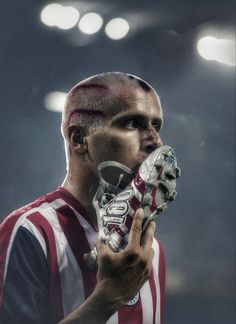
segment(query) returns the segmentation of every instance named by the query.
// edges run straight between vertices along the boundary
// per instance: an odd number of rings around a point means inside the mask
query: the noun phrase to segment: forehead
[[[160,102],[159,98],[155,92],[153,91],[146,92],[139,89],[133,89],[130,92],[127,88],[119,97],[119,109],[114,109],[109,110],[110,117],[118,117],[119,115],[123,116],[127,114],[140,114],[148,117],[153,119],[156,118],[162,119],[162,111]]]

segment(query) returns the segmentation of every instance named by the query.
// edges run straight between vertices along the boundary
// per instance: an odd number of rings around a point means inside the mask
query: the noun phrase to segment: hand
[[[117,253],[113,252],[102,240],[98,240],[96,246],[98,253],[98,261],[97,284],[96,289],[104,291],[107,300],[114,301],[119,307],[127,302],[139,291],[150,275],[154,253],[152,249],[152,245],[155,228],[155,223],[151,221],[143,234],[142,235],[143,209],[138,209],[135,214],[129,236],[128,244],[125,249]]]

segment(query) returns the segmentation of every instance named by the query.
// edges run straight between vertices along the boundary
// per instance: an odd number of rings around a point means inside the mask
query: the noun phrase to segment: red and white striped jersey
[[[96,284],[96,275],[88,268],[83,259],[84,254],[89,252],[94,246],[98,234],[93,227],[86,212],[78,201],[65,189],[60,187],[53,192],[45,195],[9,215],[3,222],[0,227],[0,322],[4,324],[12,323],[56,323],[77,308],[92,292]],[[165,267],[163,251],[158,241],[154,239],[153,246],[154,251],[153,268],[149,280],[144,284],[139,293],[128,303],[111,316],[107,323],[112,324],[157,324],[162,323],[165,279]]]

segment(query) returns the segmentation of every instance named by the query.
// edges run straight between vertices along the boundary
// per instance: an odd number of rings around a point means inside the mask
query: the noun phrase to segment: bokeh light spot
[[[67,93],[58,91],[54,91],[47,94],[44,99],[44,104],[46,108],[47,109],[51,111],[58,112],[62,112],[63,107],[64,107],[66,97]]]
[[[105,32],[108,37],[114,40],[118,40],[124,38],[128,33],[130,28],[129,24],[125,19],[121,18],[114,18],[108,22],[105,28]]]
[[[88,35],[97,33],[101,28],[103,24],[103,19],[99,14],[91,12],[84,15],[80,20],[78,26],[81,31],[86,34],[88,34]]]
[[[59,4],[55,3],[53,3],[44,7],[41,12],[41,21],[46,25],[51,27],[55,26],[61,29],[65,30],[73,28],[78,22],[80,16],[79,12],[76,8],[69,6],[63,6]]]
[[[210,36],[207,36],[200,39],[197,44],[197,48],[199,53],[204,59],[233,66],[235,66],[235,40],[225,39],[218,39],[214,37]]]

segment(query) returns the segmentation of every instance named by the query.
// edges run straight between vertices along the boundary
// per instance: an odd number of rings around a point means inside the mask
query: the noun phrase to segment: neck
[[[98,186],[98,181],[97,177],[93,174],[89,174],[87,170],[83,172],[83,170],[81,167],[80,172],[75,173],[71,170],[68,172],[62,185],[62,187],[63,187],[69,191],[80,203],[83,206],[91,220],[92,224],[96,227],[97,227],[97,219],[95,211],[93,206],[92,203],[93,198],[97,190]]]

